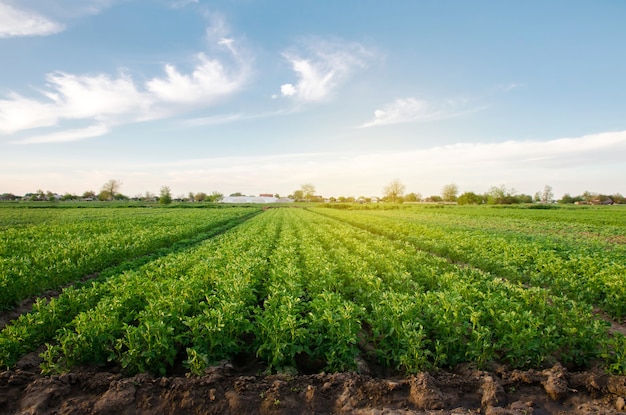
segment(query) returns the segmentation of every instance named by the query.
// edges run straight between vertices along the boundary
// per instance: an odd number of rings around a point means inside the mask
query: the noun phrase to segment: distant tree
[[[622,195],[620,193],[616,193],[610,196],[613,201],[617,204],[622,204],[626,203],[626,198]]]
[[[109,193],[103,190],[98,194],[97,198],[98,200],[103,201],[112,200],[112,199]]]
[[[310,183],[306,183],[301,185],[301,190],[303,194],[303,198],[307,201],[310,201],[316,193],[316,189],[314,185]]]
[[[430,202],[442,202],[443,200],[443,198],[441,196],[437,195],[433,195],[426,198],[425,201]]]
[[[458,197],[457,202],[459,205],[476,204],[481,204],[484,202],[484,198],[480,195],[477,194],[473,192],[465,192]]]
[[[115,198],[116,194],[118,194],[120,189],[122,185],[122,181],[112,179],[103,185],[99,198],[102,200],[111,200]]]
[[[79,196],[68,193],[66,193],[59,199],[62,201],[66,201],[75,200],[79,198],[77,197]]]
[[[197,192],[194,197],[195,201],[200,202],[206,200],[207,196],[207,194],[203,192]]]
[[[96,198],[96,194],[94,191],[90,190],[86,191],[85,191],[82,196],[83,199],[92,199]]]
[[[590,203],[596,198],[597,194],[587,191],[585,191],[581,196],[585,202]]]
[[[443,201],[449,202],[453,202],[457,200],[458,190],[458,186],[453,183],[445,185],[442,189],[441,194]]]
[[[193,192],[189,192],[188,195],[188,201],[193,202],[195,201],[195,196]]]
[[[302,190],[295,190],[293,194],[293,199],[297,201],[300,200],[304,200],[304,191]]]
[[[213,191],[210,195],[205,198],[210,202],[216,203],[222,200],[224,196],[223,194],[216,191]]]
[[[541,194],[541,202],[543,203],[547,203],[551,202],[554,197],[553,190],[552,192],[552,187],[548,185],[545,185],[543,190]]]
[[[147,201],[154,201],[156,197],[157,196],[153,193],[149,191],[146,191],[144,195],[144,200]]]
[[[160,204],[171,204],[172,202],[171,189],[167,186],[162,186],[160,190],[159,203]]]
[[[404,197],[404,199],[405,201],[410,202],[417,202],[421,201],[422,197],[423,196],[419,193],[415,193],[413,192],[408,194]]]
[[[400,182],[399,179],[394,179],[388,185],[384,187],[383,192],[385,199],[391,202],[398,203],[402,203],[402,197],[404,194],[405,189],[405,185]]]
[[[487,204],[511,204],[515,202],[514,196],[514,189],[507,189],[505,185],[491,187],[487,193]]]
[[[241,192],[238,192],[230,194],[230,197],[235,197],[244,196]]]

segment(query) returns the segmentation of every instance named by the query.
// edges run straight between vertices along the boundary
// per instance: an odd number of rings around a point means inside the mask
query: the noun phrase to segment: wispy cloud
[[[283,57],[289,62],[298,79],[293,83],[286,83],[280,86],[281,95],[305,102],[321,101],[328,98],[338,86],[346,80],[356,69],[365,67],[372,53],[359,43],[334,40],[307,39],[298,49],[291,50],[283,53]]]
[[[105,125],[94,125],[86,128],[66,130],[55,133],[27,137],[13,143],[17,144],[30,144],[51,143],[68,142],[77,141],[107,134],[111,130]]]
[[[449,100],[439,103],[408,97],[410,98],[399,98],[380,109],[375,110],[373,119],[364,123],[359,127],[364,128],[393,124],[413,122],[422,122],[450,118],[458,116],[481,109],[483,107],[470,108],[466,99]]]
[[[226,41],[221,28],[219,37],[215,38],[216,31],[209,30],[207,36],[221,52],[216,52],[212,58],[203,53],[196,54],[194,67],[187,73],[180,70],[173,64],[164,64],[164,76],[155,77],[142,84],[135,81],[129,73],[121,72],[114,77],[108,74],[82,75],[59,72],[46,75],[46,85],[39,89],[40,97],[30,98],[11,91],[5,99],[0,98],[0,133],[11,134],[30,129],[59,126],[66,120],[81,120],[111,127],[121,124],[168,117],[188,110],[214,104],[217,99],[237,92],[247,81],[249,74],[249,62],[243,58],[236,41],[230,38]],[[65,133],[42,134],[36,137],[46,137],[45,142],[67,141],[67,137],[78,137],[73,129]],[[38,139],[27,142],[44,142]],[[83,138],[96,136],[87,134]]]
[[[175,0],[171,2],[171,7],[176,8],[181,8],[185,7],[189,4],[196,4],[200,1],[198,0]]]
[[[35,12],[24,9],[19,9],[6,4],[0,3],[0,38],[4,38],[26,36],[42,36],[54,34],[62,31],[66,28],[64,25],[49,19]]]

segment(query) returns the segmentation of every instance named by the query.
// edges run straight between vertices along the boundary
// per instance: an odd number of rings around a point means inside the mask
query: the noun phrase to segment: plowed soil
[[[21,360],[14,370],[0,372],[0,414],[116,414],[360,414],[364,415],[393,414],[602,414],[626,414],[626,377],[608,376],[601,371],[571,372],[559,365],[543,371],[522,371],[496,367],[488,371],[475,370],[468,366],[460,366],[451,371],[441,371],[408,377],[378,376],[349,373],[298,375],[260,375],[257,368],[233,366],[229,361],[213,367],[202,377],[155,377],[147,375],[126,376],[113,369],[84,368],[68,374],[47,377],[39,374],[39,358],[35,352]]]

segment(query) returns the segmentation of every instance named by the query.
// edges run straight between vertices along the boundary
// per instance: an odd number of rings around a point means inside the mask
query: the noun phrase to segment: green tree
[[[216,191],[212,191],[211,195],[206,196],[206,199],[207,201],[216,203],[222,200],[224,196],[223,194]]]
[[[171,204],[172,202],[171,190],[168,186],[164,186],[160,188],[159,204]]]
[[[86,191],[85,191],[82,196],[83,199],[94,199],[96,198],[96,194],[94,191],[90,190]]]
[[[293,194],[293,199],[297,201],[300,200],[304,200],[304,194],[303,190],[295,190]]]
[[[457,201],[459,205],[476,204],[482,204],[484,200],[482,196],[477,194],[473,192],[465,192],[458,197]]]
[[[194,195],[194,197],[195,201],[200,202],[201,202],[207,199],[207,194],[203,192],[199,192]]]
[[[416,193],[412,192],[412,193],[407,194],[404,198],[405,201],[410,202],[419,202],[422,200],[422,196],[420,193]]]
[[[514,203],[514,189],[507,189],[505,185],[491,187],[487,193],[487,204],[510,204]]]

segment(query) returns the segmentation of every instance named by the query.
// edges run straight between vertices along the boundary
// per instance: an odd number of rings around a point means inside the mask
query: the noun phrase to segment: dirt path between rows
[[[543,371],[511,371],[496,367],[489,371],[476,370],[463,365],[452,371],[441,371],[403,378],[397,377],[378,378],[354,373],[299,375],[260,375],[237,369],[227,362],[211,368],[201,377],[175,377],[165,378],[142,375],[126,377],[119,373],[88,368],[57,376],[45,377],[39,374],[37,353],[32,353],[21,360],[15,369],[0,373],[0,413],[25,415],[80,414],[108,415],[127,414],[145,415],[172,414],[357,414],[363,415],[464,414],[516,415],[529,414],[571,414],[575,415],[604,414],[626,414],[626,376],[607,376],[600,371],[570,372],[558,365]]]

